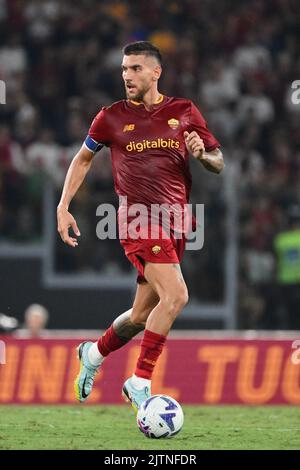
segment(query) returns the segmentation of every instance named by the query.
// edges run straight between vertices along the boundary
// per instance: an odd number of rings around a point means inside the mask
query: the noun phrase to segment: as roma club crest
[[[152,248],[153,255],[154,254],[156,255],[160,253],[161,249],[161,247],[157,245],[154,245]]]
[[[174,130],[178,128],[179,124],[179,120],[175,119],[176,118],[172,118],[168,120],[168,125]]]

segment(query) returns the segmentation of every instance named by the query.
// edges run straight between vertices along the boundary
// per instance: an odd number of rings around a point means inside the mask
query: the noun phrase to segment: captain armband
[[[88,149],[89,150],[94,153],[99,152],[97,151],[101,150],[104,145],[105,144],[99,143],[93,139],[88,135],[85,140],[84,143],[85,145]]]

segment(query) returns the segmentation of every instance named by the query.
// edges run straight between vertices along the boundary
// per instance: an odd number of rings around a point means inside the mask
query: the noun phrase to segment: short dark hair
[[[148,41],[138,41],[136,42],[130,43],[126,45],[123,49],[123,54],[126,55],[143,55],[155,57],[158,61],[161,66],[162,64],[162,57],[160,52],[158,48]]]

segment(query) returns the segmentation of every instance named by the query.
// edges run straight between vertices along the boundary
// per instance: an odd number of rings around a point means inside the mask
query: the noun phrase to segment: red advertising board
[[[297,356],[299,360],[292,360],[292,354],[299,353],[291,348],[293,340],[191,339],[169,339],[156,367],[153,379],[153,393],[161,393],[170,395],[181,402],[188,404],[236,404],[255,405],[278,404],[300,404],[300,354]],[[64,339],[27,340],[22,339],[2,338],[5,344],[5,364],[0,364],[0,404],[14,403],[19,404],[67,404],[74,403],[73,381],[78,371],[78,364],[75,348],[81,340]],[[100,372],[97,376],[93,392],[87,401],[91,404],[102,403],[122,403],[121,390],[123,382],[133,371],[139,351],[139,341],[135,340],[112,354],[106,359]]]

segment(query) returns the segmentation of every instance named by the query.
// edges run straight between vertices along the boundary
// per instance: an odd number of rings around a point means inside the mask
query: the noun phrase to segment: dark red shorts
[[[183,234],[181,238],[176,238],[172,233],[169,238],[162,238],[161,233],[158,239],[121,239],[120,242],[124,249],[126,255],[129,260],[136,268],[138,271],[137,283],[147,282],[144,275],[145,262],[158,263],[174,263],[179,264],[182,259],[185,247],[185,238]]]

